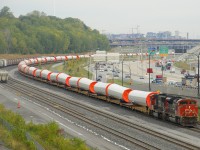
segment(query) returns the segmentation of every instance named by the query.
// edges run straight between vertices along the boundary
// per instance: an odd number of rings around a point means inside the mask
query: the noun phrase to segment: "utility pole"
[[[138,35],[139,33],[139,27],[141,26],[137,25],[136,28],[131,28],[132,30],[132,39],[133,37],[133,29],[136,29]]]
[[[122,87],[123,85],[123,58],[122,60]]]

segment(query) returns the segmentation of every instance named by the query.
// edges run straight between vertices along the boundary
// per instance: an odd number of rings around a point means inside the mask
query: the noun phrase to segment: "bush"
[[[58,124],[55,122],[51,122],[47,124],[42,124],[36,125],[31,122],[27,124],[25,124],[25,122],[23,118],[19,115],[14,113],[9,110],[6,110],[1,104],[0,106],[0,118],[6,122],[5,126],[11,130],[9,131],[1,131],[1,124],[0,127],[0,139],[4,139],[3,141],[11,148],[15,150],[24,150],[28,149],[30,150],[34,150],[36,149],[34,144],[33,141],[28,141],[27,136],[26,138],[26,133],[31,133],[31,137],[33,138],[42,145],[45,149],[49,149],[49,150],[53,149],[66,150],[66,149],[75,150],[79,149],[80,150],[86,150],[90,149],[85,145],[85,142],[81,140],[76,138],[70,139],[65,139],[60,132],[61,131]],[[2,123],[1,120],[0,123]]]

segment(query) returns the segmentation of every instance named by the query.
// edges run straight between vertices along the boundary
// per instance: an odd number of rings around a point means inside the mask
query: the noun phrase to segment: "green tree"
[[[14,18],[14,16],[12,12],[11,12],[9,7],[5,6],[1,9],[0,13],[0,17]]]
[[[0,41],[1,45],[0,50],[1,53],[21,53],[25,54],[34,53],[69,53],[73,52],[76,53],[94,50],[98,48],[104,50],[109,49],[109,44],[108,40],[105,36],[100,34],[97,30],[93,30],[89,27],[85,25],[82,21],[78,19],[70,18],[61,19],[54,16],[47,16],[44,12],[35,11],[31,12],[26,15],[22,15],[17,18],[13,16],[8,7],[4,7],[0,12],[1,15],[0,20]]]

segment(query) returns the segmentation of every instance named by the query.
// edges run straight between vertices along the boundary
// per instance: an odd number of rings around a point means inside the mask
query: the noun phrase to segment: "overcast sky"
[[[93,29],[97,29],[102,33],[123,33],[127,33],[131,34],[132,32],[137,33],[136,26],[139,25],[139,33],[153,32],[166,31],[170,31],[174,34],[176,30],[180,31],[182,36],[186,36],[187,31],[189,34],[189,38],[200,38],[200,0],[0,0],[0,9],[4,6],[8,6],[16,17],[20,15],[25,15],[31,11],[36,10],[44,12],[48,15],[54,15],[60,18],[66,18],[70,17],[77,18],[83,21],[85,24]]]

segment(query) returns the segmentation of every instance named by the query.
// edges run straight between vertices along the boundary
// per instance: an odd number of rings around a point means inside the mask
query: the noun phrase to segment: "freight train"
[[[21,61],[26,59],[28,58],[18,58],[16,59],[0,59],[0,68],[1,68],[5,67],[19,64]]]
[[[117,84],[111,83],[106,83],[94,81],[83,77],[73,77],[67,74],[63,73],[58,73],[47,70],[42,70],[35,67],[39,64],[51,63],[65,61],[73,59],[88,58],[91,56],[87,55],[80,55],[78,56],[58,56],[54,57],[34,58],[27,60],[21,61],[18,65],[18,69],[20,73],[24,75],[32,78],[38,80],[54,85],[60,86],[66,89],[74,91],[103,100],[110,102],[116,103],[136,110],[140,110],[152,116],[156,116],[159,118],[166,120],[174,120],[175,122],[184,126],[196,126],[198,119],[198,108],[197,101],[193,99],[179,96],[162,93],[156,91],[150,92],[131,89],[126,87],[121,86]]]

